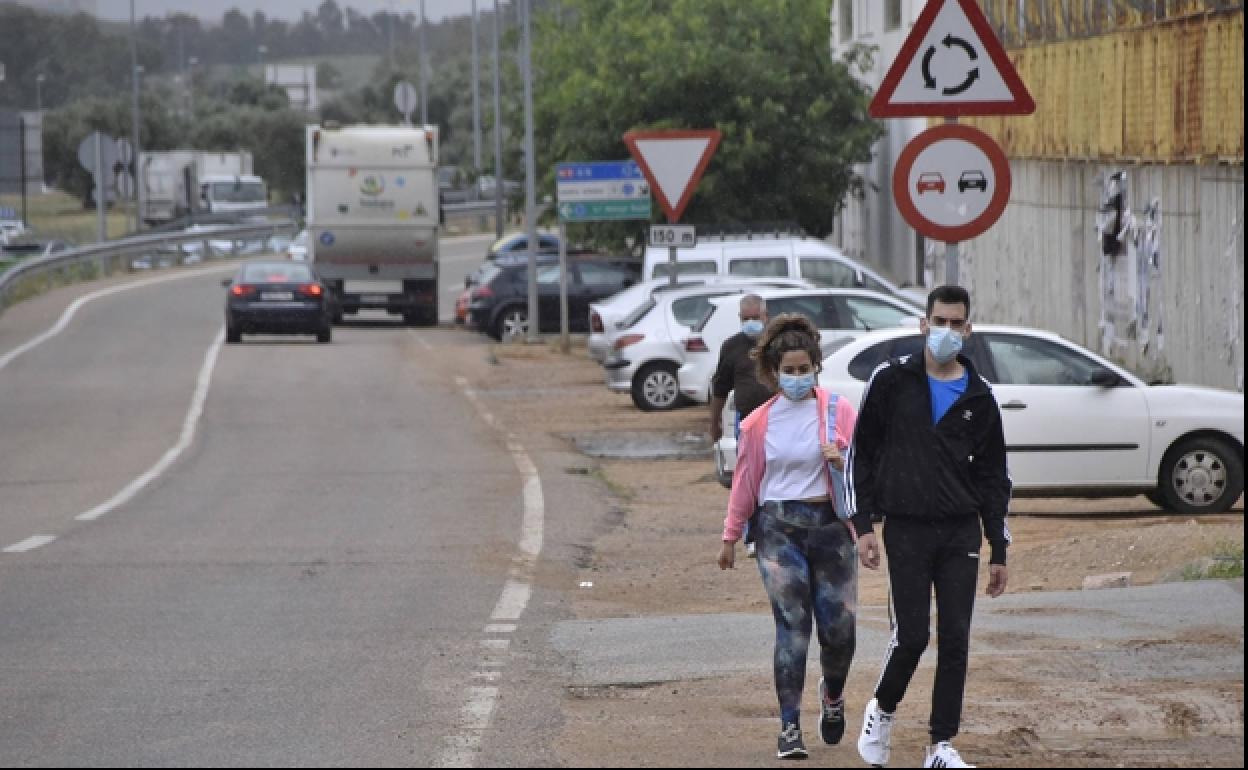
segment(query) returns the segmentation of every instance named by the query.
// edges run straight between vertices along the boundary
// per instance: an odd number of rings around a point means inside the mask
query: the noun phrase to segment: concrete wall
[[[1013,190],[1004,216],[989,232],[961,246],[960,280],[973,291],[975,321],[1034,325],[1051,330],[1118,361],[1142,377],[1244,390],[1244,169],[1242,165],[1136,165],[1083,162],[1017,160],[1012,162]],[[1097,227],[1104,178],[1120,169],[1128,173],[1128,204],[1137,219],[1127,254],[1111,258],[1102,256]],[[1161,201],[1157,260],[1148,246],[1151,229],[1144,211],[1153,199]]]

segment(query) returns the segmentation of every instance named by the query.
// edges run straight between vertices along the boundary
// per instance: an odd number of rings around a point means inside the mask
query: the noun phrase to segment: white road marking
[[[57,539],[54,535],[36,535],[14,544],[3,549],[3,553],[20,553],[27,552],[48,544]]]
[[[232,271],[237,269],[237,265],[232,265],[227,268],[221,267],[199,270],[193,272],[147,279],[95,291],[78,298],[64,311],[56,323],[46,331],[19,346],[0,356],[0,371],[17,358],[56,336],[64,330],[80,308],[95,299],[126,291],[176,280],[182,280],[216,272]]]
[[[532,580],[543,542],[544,520],[544,501],[540,478],[535,465],[515,436],[506,432],[504,428],[484,406],[465,378],[456,376],[455,381],[485,422],[505,435],[507,448],[524,480],[523,495],[524,515],[518,554],[484,633],[511,633],[528,605],[532,592]],[[441,755],[434,762],[434,767],[473,767],[498,699],[498,687],[469,687],[467,700],[460,713],[460,722],[457,730],[446,738]],[[484,638],[479,645],[486,651],[500,657],[487,657],[479,662],[479,669],[501,669],[505,662],[502,658],[509,649],[510,640],[506,638]],[[495,681],[501,676],[501,671],[480,670],[473,674],[473,678]]]
[[[109,500],[75,517],[78,521],[92,521],[112,511],[130,501],[145,487],[165,472],[192,443],[197,425],[202,414],[217,359],[224,340],[225,330],[223,326],[218,332],[205,355],[191,403],[185,418],[179,440],[146,472],[134,480]]]

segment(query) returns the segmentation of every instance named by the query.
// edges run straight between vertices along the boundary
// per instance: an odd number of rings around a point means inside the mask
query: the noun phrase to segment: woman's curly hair
[[[822,355],[819,343],[820,337],[818,330],[808,318],[800,314],[786,313],[777,316],[769,322],[757,344],[750,354],[756,361],[758,381],[774,391],[779,388],[777,374],[784,354],[793,351],[804,351],[808,353],[816,374],[821,371]]]

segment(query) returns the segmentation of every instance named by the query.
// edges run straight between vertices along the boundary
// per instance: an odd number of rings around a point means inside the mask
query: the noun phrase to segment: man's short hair
[[[746,294],[741,298],[740,307],[743,308],[749,305],[757,305],[760,309],[765,310],[765,301],[758,294]]]
[[[928,294],[926,309],[926,315],[930,318],[936,301],[946,304],[961,304],[965,306],[968,319],[970,315],[971,305],[969,292],[964,287],[956,285],[943,285],[935,288]]]

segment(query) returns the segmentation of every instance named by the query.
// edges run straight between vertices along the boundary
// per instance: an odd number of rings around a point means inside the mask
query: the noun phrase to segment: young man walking
[[[959,730],[968,661],[969,637],[982,541],[986,538],[990,546],[989,597],[1001,596],[1007,584],[1006,553],[1010,538],[1005,520],[1011,489],[999,408],[991,389],[960,350],[971,333],[969,292],[958,286],[942,286],[931,291],[920,327],[926,342],[923,354],[886,362],[875,371],[867,387],[848,456],[849,506],[858,539],[859,556],[865,567],[879,568],[880,548],[871,520],[881,519],[896,626],[874,697],[868,704],[858,744],[860,756],[872,766],[888,764],[894,715],[929,640],[930,598],[934,588],[937,607],[938,657],[929,723],[930,740],[924,766],[930,768],[970,767],[950,744]]]
[[[735,422],[738,439],[741,421],[758,407],[771,399],[775,393],[757,379],[757,364],[751,354],[768,321],[764,299],[755,294],[747,294],[742,297],[739,307],[740,332],[726,340],[721,348],[717,367],[712,379],[710,407],[710,434],[713,445],[722,437],[722,413],[729,393],[733,391],[737,413]],[[756,553],[756,517],[752,517],[746,529],[745,536],[745,548],[747,556],[753,558]]]

